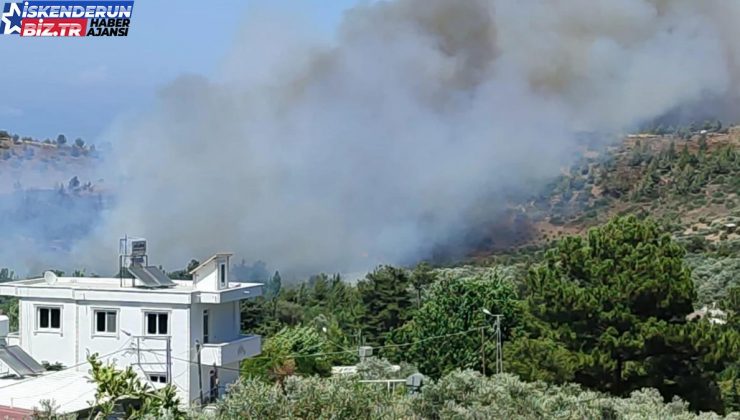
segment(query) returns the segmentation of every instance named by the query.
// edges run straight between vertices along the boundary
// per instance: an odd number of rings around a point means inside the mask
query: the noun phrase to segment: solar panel
[[[40,364],[27,353],[19,346],[7,346],[7,350],[12,354],[25,365],[36,374],[41,373],[45,371],[44,367]]]
[[[157,267],[153,266],[148,266],[143,268],[150,274],[158,281],[161,286],[166,287],[174,286],[175,284],[164,272]]]
[[[9,369],[16,373],[19,377],[38,374],[43,372],[44,368],[34,360],[18,346],[0,346],[0,360],[7,365]]]
[[[144,266],[133,264],[128,269],[130,273],[140,281],[142,282],[144,287],[155,288],[161,288],[174,286],[176,284],[161,270],[154,266]]]
[[[156,288],[161,287],[158,281],[145,270],[142,266],[134,264],[134,265],[129,266],[128,271],[137,279],[142,282],[145,287]]]

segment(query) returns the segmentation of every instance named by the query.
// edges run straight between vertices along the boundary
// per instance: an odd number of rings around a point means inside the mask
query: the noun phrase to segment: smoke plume
[[[620,133],[677,108],[710,102],[729,103],[740,94],[740,3],[721,0],[570,0],[566,1],[462,0],[400,0],[362,4],[347,12],[335,38],[327,42],[286,16],[286,11],[252,10],[219,73],[211,79],[184,75],[161,91],[157,105],[145,114],[117,125],[110,133],[117,150],[109,156],[107,180],[118,182],[116,206],[105,212],[94,233],[76,246],[75,257],[91,267],[116,265],[116,238],[125,233],[148,237],[153,261],[169,268],[181,267],[190,257],[203,258],[216,251],[230,250],[249,260],[265,259],[273,266],[298,273],[365,269],[379,262],[403,263],[427,256],[437,246],[471,228],[482,212],[492,216],[505,205],[498,197],[510,191],[530,192],[575,157],[576,132]]]

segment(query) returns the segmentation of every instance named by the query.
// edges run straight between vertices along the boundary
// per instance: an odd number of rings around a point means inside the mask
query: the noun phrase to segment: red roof
[[[5,406],[0,405],[0,418],[4,419],[13,420],[23,420],[32,418],[33,411],[25,409],[17,408],[13,408]]]

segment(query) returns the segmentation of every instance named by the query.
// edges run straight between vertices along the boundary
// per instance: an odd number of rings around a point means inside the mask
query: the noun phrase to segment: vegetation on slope
[[[357,345],[371,343],[376,354],[396,362],[409,362],[434,379],[460,368],[494,372],[495,346],[482,308],[504,314],[504,362],[506,371],[531,381],[542,380],[560,384],[575,382],[592,389],[623,397],[644,387],[656,388],[667,401],[680,396],[696,410],[728,411],[735,408],[739,383],[737,373],[740,337],[737,327],[737,307],[729,297],[719,304],[732,314],[728,325],[711,325],[707,320],[688,322],[687,317],[696,304],[697,292],[681,245],[653,221],[619,217],[583,236],[569,236],[558,242],[542,257],[533,256],[528,268],[482,268],[433,270],[433,280],[417,291],[413,285],[415,276],[429,276],[428,269],[422,266],[414,271],[382,266],[356,286],[345,283],[338,277],[317,276],[304,284],[280,289],[277,295],[244,303],[244,329],[267,334],[263,362],[248,361],[243,368],[243,376],[281,379],[291,375],[328,375],[328,366],[355,361]],[[318,358],[323,364],[306,362],[305,358]],[[389,325],[384,333],[376,325]],[[421,295],[420,305],[412,304]],[[354,335],[359,328],[363,338]]]

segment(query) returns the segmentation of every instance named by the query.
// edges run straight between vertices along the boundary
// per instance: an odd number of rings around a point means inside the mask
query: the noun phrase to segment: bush
[[[284,390],[278,385],[265,383],[258,380],[242,380],[231,387],[226,397],[218,402],[215,414],[200,413],[203,418],[231,419],[425,419],[541,419],[545,418],[637,420],[662,419],[682,420],[697,419],[722,419],[719,415],[708,413],[697,415],[689,411],[686,403],[678,399],[665,404],[659,392],[653,389],[643,389],[632,392],[627,398],[613,397],[596,392],[583,390],[580,386],[570,384],[555,386],[541,382],[527,383],[512,375],[503,374],[488,378],[474,371],[454,371],[437,382],[425,383],[419,395],[410,396],[403,386],[389,392],[385,388],[361,383],[353,379],[291,377],[286,380]],[[740,420],[740,414],[728,415],[727,419]]]
[[[313,419],[392,419],[409,417],[408,403],[404,401],[401,394],[404,390],[400,389],[395,393],[386,391],[385,386],[380,387],[361,383],[356,380],[347,378],[326,378],[310,377],[304,378],[293,376],[286,379],[283,390],[278,384],[270,384],[256,380],[242,380],[230,387],[227,397],[218,403],[216,419],[283,419],[290,418]]]

